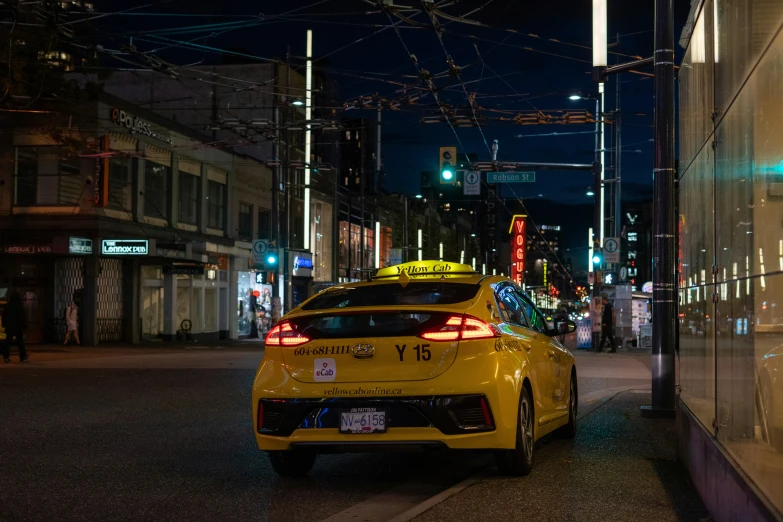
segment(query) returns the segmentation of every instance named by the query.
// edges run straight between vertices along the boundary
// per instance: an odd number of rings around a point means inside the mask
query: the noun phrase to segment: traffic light
[[[441,147],[440,150],[439,162],[440,170],[440,184],[454,184],[456,180],[456,173],[457,151],[456,147]]]
[[[592,261],[594,271],[595,271],[600,268],[603,259],[601,250],[600,249],[598,250],[594,250]]]
[[[269,252],[266,257],[265,262],[265,264],[269,267],[276,267],[278,263],[278,256],[276,252]]]

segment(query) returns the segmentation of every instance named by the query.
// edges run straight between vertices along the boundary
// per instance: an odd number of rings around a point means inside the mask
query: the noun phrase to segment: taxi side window
[[[523,314],[522,306],[512,288],[506,287],[501,289],[497,294],[497,300],[502,318],[504,322],[527,327],[528,323],[524,313]]]
[[[526,315],[529,317],[531,325],[530,327],[537,331],[547,334],[548,329],[544,318],[529,299],[520,293],[517,293],[518,298],[523,304]]]

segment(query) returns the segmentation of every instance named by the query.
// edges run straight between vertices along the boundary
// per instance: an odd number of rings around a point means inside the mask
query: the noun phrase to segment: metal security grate
[[[117,341],[122,340],[123,328],[123,285],[122,260],[101,258],[97,286],[97,315],[98,337],[99,342]]]
[[[52,323],[56,340],[63,341],[65,337],[66,330],[64,316],[66,307],[73,301],[81,301],[80,295],[84,282],[84,265],[83,258],[71,257],[57,259],[55,263],[55,295],[54,318]]]

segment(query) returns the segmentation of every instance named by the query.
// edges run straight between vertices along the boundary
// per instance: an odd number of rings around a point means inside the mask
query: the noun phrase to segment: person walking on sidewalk
[[[66,308],[65,315],[66,327],[67,331],[64,343],[64,345],[68,345],[71,340],[75,339],[76,343],[80,346],[80,341],[78,331],[78,308],[75,302],[71,302],[71,304]]]
[[[613,335],[614,325],[614,310],[607,297],[603,295],[602,300],[602,316],[601,337],[596,351],[601,353],[605,340],[608,338],[610,342],[610,353],[616,353],[614,334]]]
[[[17,291],[13,291],[9,296],[9,300],[3,311],[2,318],[2,323],[6,333],[6,339],[2,346],[2,352],[4,363],[10,363],[10,348],[12,341],[16,341],[19,351],[20,362],[25,362],[28,358],[24,343],[24,334],[27,328],[27,318],[21,296]]]

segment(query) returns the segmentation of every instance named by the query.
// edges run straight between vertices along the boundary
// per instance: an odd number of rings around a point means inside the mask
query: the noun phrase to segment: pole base
[[[674,419],[676,416],[676,409],[668,409],[654,408],[651,406],[641,406],[641,417],[649,419]]]

